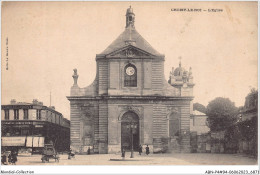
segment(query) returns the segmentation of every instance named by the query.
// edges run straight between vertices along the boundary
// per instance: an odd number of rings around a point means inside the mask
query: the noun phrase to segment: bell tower
[[[131,6],[127,9],[126,16],[126,28],[128,28],[130,26],[134,28],[135,14],[133,12],[133,8],[132,10]]]

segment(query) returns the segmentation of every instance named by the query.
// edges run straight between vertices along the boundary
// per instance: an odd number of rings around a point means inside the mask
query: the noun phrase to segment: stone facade
[[[75,68],[73,76],[74,84],[71,88],[71,94],[67,97],[70,102],[71,112],[71,146],[75,151],[83,153],[89,146],[94,153],[111,153],[120,152],[123,147],[127,150],[130,149],[133,141],[134,151],[140,145],[149,145],[151,152],[190,152],[190,120],[191,102],[193,98],[192,90],[193,86],[191,71],[175,75],[173,74],[168,82],[164,79],[164,63],[165,57],[152,48],[150,44],[136,31],[134,24],[135,16],[131,7],[127,9],[126,18],[126,27],[124,32],[105,50],[96,56],[97,68],[96,78],[92,84],[85,88],[81,88],[76,84],[79,76]],[[177,84],[173,82],[173,78],[178,78]]]

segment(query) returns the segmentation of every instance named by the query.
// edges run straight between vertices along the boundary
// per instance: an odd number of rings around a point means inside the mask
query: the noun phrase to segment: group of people
[[[142,148],[143,150],[142,145],[139,145],[138,151],[140,156],[142,153]],[[122,152],[121,158],[122,157],[124,160],[125,156],[125,150],[123,147],[121,152]],[[146,149],[146,155],[149,155],[150,151],[149,150],[149,146],[147,145],[145,149]]]
[[[150,151],[149,150],[149,146],[147,145],[145,149],[146,149],[146,155],[149,155]],[[141,145],[139,145],[139,150],[138,148],[139,152],[139,155],[143,154],[142,153],[142,149],[143,149]]]
[[[71,147],[68,153],[68,159],[75,158],[75,154],[72,150]],[[88,147],[87,154],[88,155],[92,154],[91,153],[90,147]]]
[[[1,159],[1,163],[4,165],[9,165],[7,164],[15,165],[17,161],[17,153],[15,151],[11,151],[11,153],[9,154],[4,153],[6,152],[2,153]]]

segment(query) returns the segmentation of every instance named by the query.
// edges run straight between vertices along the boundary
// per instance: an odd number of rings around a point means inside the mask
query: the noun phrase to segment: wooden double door
[[[130,151],[132,147],[132,142],[133,144],[133,149],[134,151],[138,151],[139,143],[140,143],[139,138],[139,117],[133,112],[126,112],[123,116],[121,122],[121,147],[125,149],[126,151]]]

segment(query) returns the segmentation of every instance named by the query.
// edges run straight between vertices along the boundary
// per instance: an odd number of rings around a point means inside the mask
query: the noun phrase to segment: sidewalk
[[[24,154],[18,155],[18,160],[17,165],[257,165],[257,160],[253,158],[242,156],[244,155],[230,154],[218,154],[204,153],[170,154],[149,154],[148,156],[143,154],[141,156],[135,152],[134,154],[134,158],[130,158],[130,152],[126,152],[125,159],[126,160],[122,160],[121,154],[103,154],[81,155],[77,155],[73,158],[69,160],[68,155],[64,154],[59,155],[60,157],[60,161],[55,163],[54,159],[50,159],[50,162],[42,163],[41,159],[41,155],[36,155]]]

